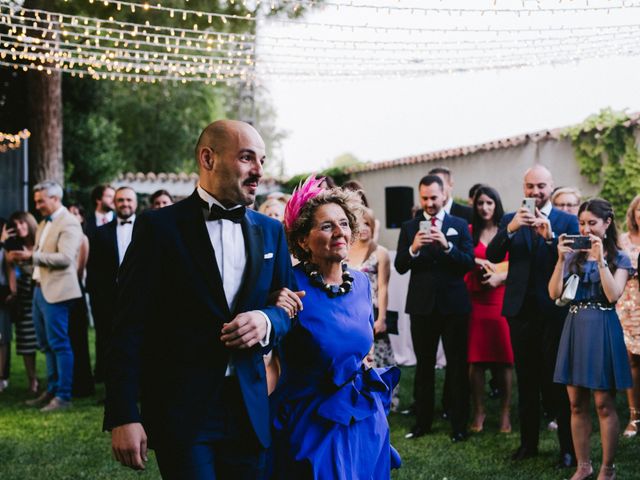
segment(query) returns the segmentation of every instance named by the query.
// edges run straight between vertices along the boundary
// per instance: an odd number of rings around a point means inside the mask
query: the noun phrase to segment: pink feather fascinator
[[[284,225],[289,232],[293,227],[303,206],[311,199],[324,190],[320,185],[324,182],[324,177],[316,178],[315,173],[306,179],[303,183],[298,185],[294,190],[285,208],[284,219]]]

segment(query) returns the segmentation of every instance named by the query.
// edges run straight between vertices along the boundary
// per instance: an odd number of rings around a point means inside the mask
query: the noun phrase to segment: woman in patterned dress
[[[627,390],[628,401],[630,410],[630,417],[629,422],[623,434],[626,437],[633,437],[637,435],[640,428],[640,294],[638,276],[637,274],[628,279],[624,292],[615,306],[623,329],[625,343],[627,348],[632,375],[633,384],[632,388]],[[620,238],[620,246],[630,257],[634,268],[638,268],[638,256],[640,252],[640,194],[631,201],[627,212],[626,221],[628,233],[622,234]]]
[[[33,216],[27,212],[14,212],[10,218],[10,222],[14,224],[16,229],[16,235],[11,245],[7,247],[7,258],[9,265],[9,281],[11,290],[16,302],[14,319],[16,339],[16,354],[22,355],[29,382],[29,390],[33,393],[37,393],[39,385],[36,375],[36,363],[35,358],[37,343],[34,324],[32,318],[32,306],[33,290],[32,281],[33,267],[31,262],[20,262],[15,260],[14,251],[24,249],[33,250],[35,242],[35,233],[37,225]]]
[[[377,314],[374,323],[374,367],[381,368],[395,366],[396,362],[386,328],[386,317],[388,301],[388,287],[390,275],[390,258],[386,248],[376,243],[373,239],[373,234],[375,227],[375,218],[372,209],[364,208],[359,224],[360,231],[358,239],[350,248],[348,261],[351,267],[364,273],[368,276],[371,288],[371,294],[374,310]],[[391,410],[395,412],[399,404],[398,387],[395,387],[393,394]]]

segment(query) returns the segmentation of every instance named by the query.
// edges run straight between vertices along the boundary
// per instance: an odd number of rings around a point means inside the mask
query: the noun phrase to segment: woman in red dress
[[[469,324],[468,351],[469,372],[474,413],[471,431],[481,432],[486,414],[483,401],[485,382],[485,370],[491,368],[502,392],[501,403],[500,432],[507,433],[511,432],[510,409],[513,357],[509,328],[506,318],[501,315],[507,271],[506,264],[493,264],[486,259],[486,248],[497,232],[499,223],[504,213],[499,194],[495,189],[484,185],[476,191],[473,199],[472,234],[477,267],[466,275],[466,281],[472,303],[472,311]]]

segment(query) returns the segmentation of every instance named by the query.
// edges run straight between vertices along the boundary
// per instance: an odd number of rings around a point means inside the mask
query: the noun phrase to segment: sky
[[[640,56],[607,55],[607,58],[591,59],[564,65],[434,75],[417,78],[388,78],[349,80],[334,79],[306,80],[272,77],[265,82],[277,114],[277,126],[288,133],[280,152],[288,175],[326,168],[336,156],[349,152],[364,161],[381,161],[453,147],[475,144],[513,135],[576,124],[605,107],[640,112]],[[640,24],[640,9],[631,9],[618,15],[588,14],[591,18],[555,15],[553,19],[535,20],[559,25]],[[343,10],[337,13],[331,9],[306,16],[305,21],[317,23],[373,24],[380,16],[372,13],[367,18],[360,10],[349,17]],[[298,34],[289,26],[274,23],[262,29],[262,33],[270,36]],[[416,25],[409,20],[388,15],[385,20],[393,25]],[[336,35],[335,29],[317,27],[312,35],[331,37]],[[493,25],[514,25],[515,19],[501,19]],[[466,25],[480,24],[480,19],[466,19]],[[474,5],[491,4],[483,0],[478,0]],[[443,4],[457,3],[444,0]]]

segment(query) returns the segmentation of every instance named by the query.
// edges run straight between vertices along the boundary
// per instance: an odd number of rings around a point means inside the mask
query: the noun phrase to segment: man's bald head
[[[247,205],[253,202],[259,180],[263,173],[262,166],[265,159],[265,147],[264,142],[258,132],[248,123],[232,120],[219,120],[207,126],[200,135],[195,150],[196,158],[199,168],[199,180],[200,186],[210,193],[219,201],[226,205]]]
[[[537,164],[530,168],[525,172],[524,179],[524,193],[526,197],[532,198],[536,198],[536,207],[540,209],[549,201],[553,188],[553,178],[551,173],[545,166]]]

